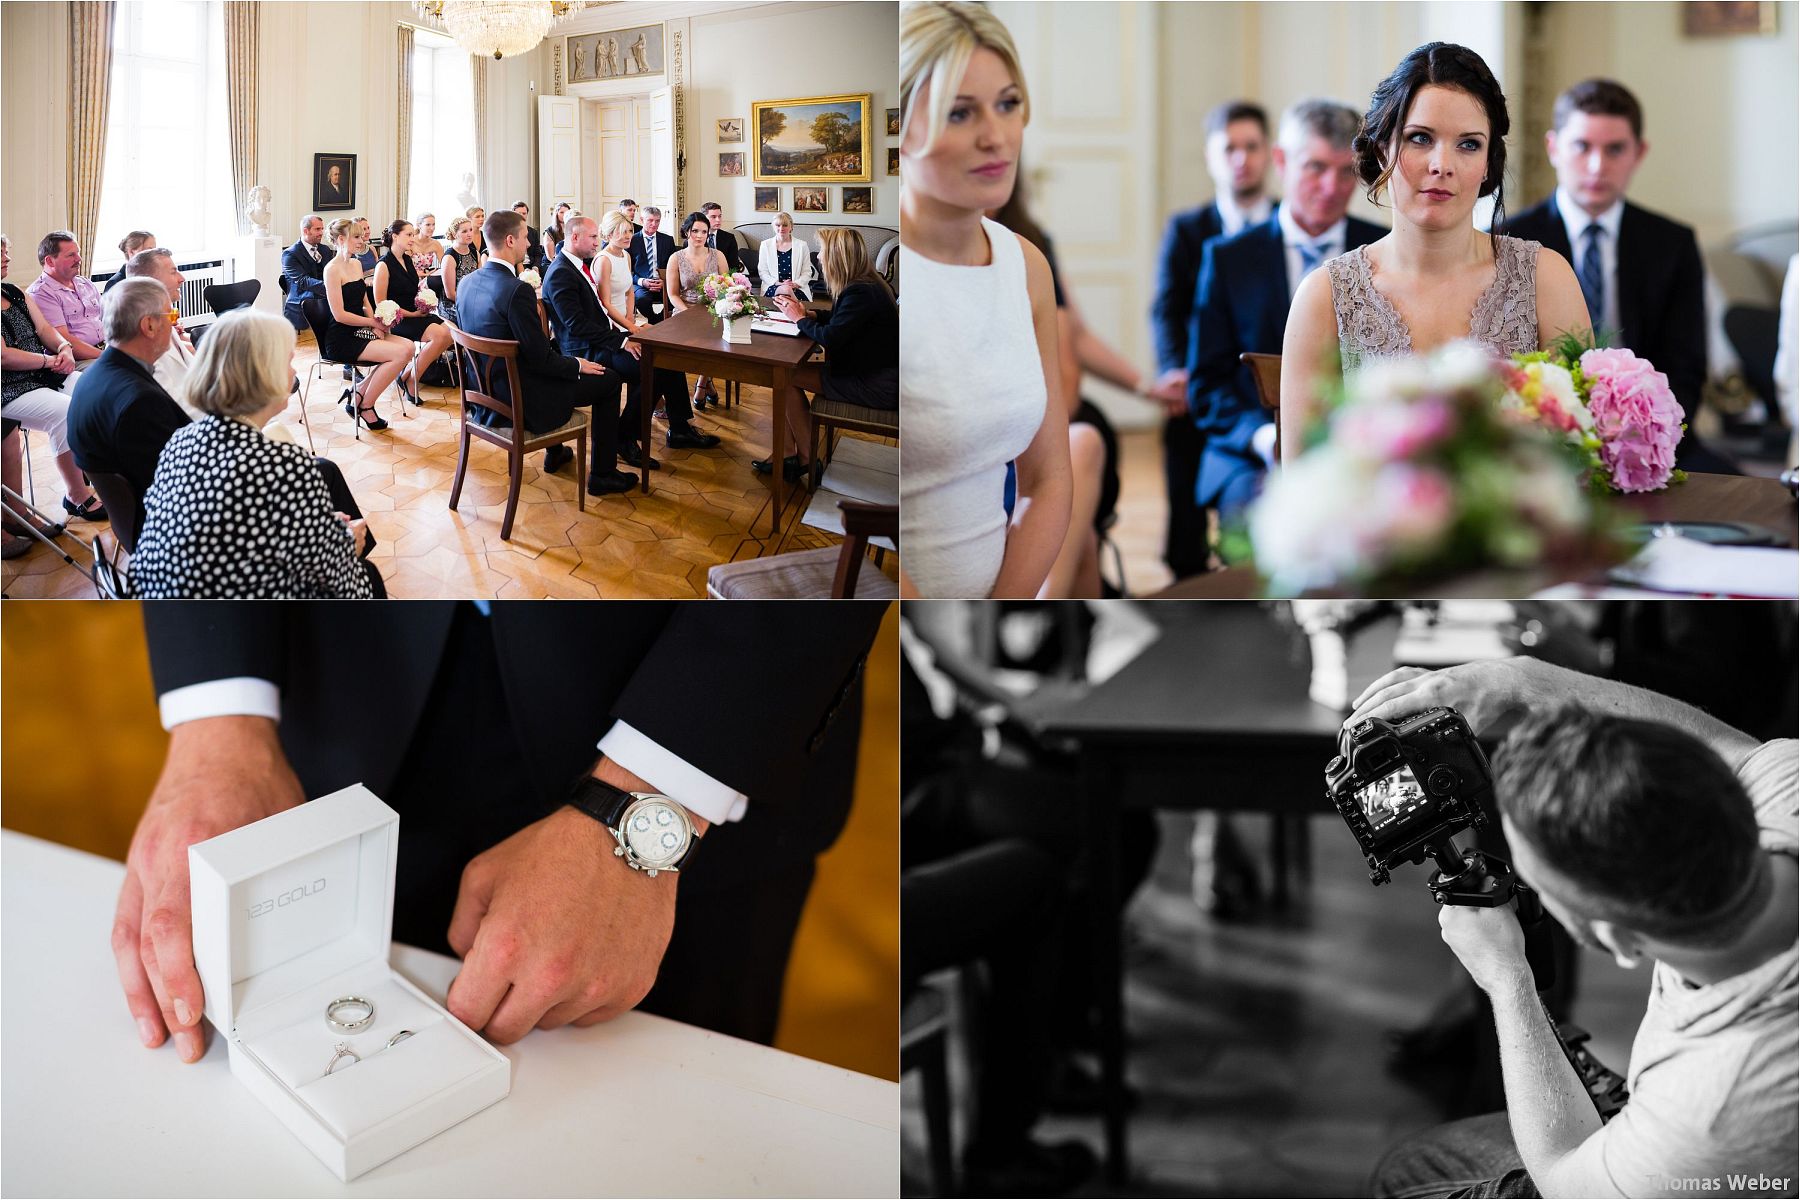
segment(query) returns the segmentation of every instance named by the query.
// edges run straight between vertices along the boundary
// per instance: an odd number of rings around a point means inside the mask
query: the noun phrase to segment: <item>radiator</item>
[[[183,276],[178,306],[182,327],[190,329],[212,323],[217,319],[203,299],[204,288],[212,285],[234,282],[233,263],[229,260],[212,260],[203,262],[177,264],[177,268]]]

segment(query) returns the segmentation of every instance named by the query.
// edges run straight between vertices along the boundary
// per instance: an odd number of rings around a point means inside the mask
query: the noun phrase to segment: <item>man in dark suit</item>
[[[1204,247],[1190,328],[1188,399],[1190,410],[1206,441],[1196,488],[1197,503],[1218,507],[1222,520],[1237,517],[1257,494],[1274,451],[1272,418],[1262,407],[1250,369],[1238,361],[1243,352],[1280,353],[1292,297],[1305,275],[1329,259],[1384,236],[1383,228],[1345,215],[1357,185],[1351,142],[1360,128],[1361,114],[1341,104],[1309,98],[1284,112],[1273,157],[1283,185],[1283,204],[1272,218],[1231,238],[1216,239]]]
[[[658,323],[668,315],[669,309],[665,296],[663,271],[676,251],[674,239],[668,234],[660,232],[661,210],[653,205],[641,208],[643,223],[633,238],[630,248],[634,281],[635,310],[651,323]],[[662,311],[653,310],[652,303],[662,304]]]
[[[721,251],[731,272],[737,272],[745,270],[740,253],[739,246],[734,234],[724,228],[724,221],[721,206],[716,203],[708,202],[701,207],[711,226],[707,245]]]
[[[527,249],[524,219],[513,211],[490,214],[482,227],[489,254],[488,262],[457,285],[457,308],[463,329],[476,336],[518,342],[518,369],[526,395],[518,403],[527,431],[544,432],[561,426],[577,407],[591,410],[594,461],[608,464],[606,471],[590,470],[586,488],[591,496],[623,493],[638,483],[638,477],[617,469],[613,457],[621,378],[594,361],[560,355],[544,333],[533,289],[516,276]],[[573,451],[562,445],[546,450],[544,469],[551,473],[573,459]],[[504,373],[496,372],[492,384],[499,394],[509,390]]]
[[[464,957],[447,1001],[450,1011],[497,1043],[512,1043],[535,1027],[595,1023],[636,1007],[759,1042],[773,1039],[782,975],[818,855],[836,839],[849,813],[860,721],[861,669],[887,606],[657,603],[562,608],[540,604],[424,602],[393,613],[329,604],[174,604],[144,614],[154,680],[170,742],[167,764],[134,838],[114,932],[120,978],[146,1046],[173,1030],[184,1061],[200,1057],[202,990],[191,956],[186,846],[360,781],[401,814],[394,918],[396,939]],[[629,792],[658,793],[693,825],[692,857],[653,877],[614,853],[616,824],[594,811],[595,781]],[[730,705],[731,720],[694,721],[694,680],[707,679],[708,704]],[[381,712],[380,726],[349,736],[344,712]]]
[[[333,256],[330,250],[322,246],[326,223],[316,214],[309,214],[302,220],[299,239],[283,253],[282,275],[286,296],[282,312],[298,332],[309,329],[302,310],[302,303],[308,299],[326,300],[323,276],[325,267]]]
[[[1161,380],[1187,385],[1188,333],[1203,247],[1215,237],[1235,235],[1247,227],[1265,222],[1274,212],[1274,202],[1264,193],[1269,156],[1267,115],[1262,107],[1244,99],[1216,106],[1207,116],[1206,161],[1215,189],[1215,201],[1171,217],[1159,252],[1157,283],[1151,310],[1153,335]],[[1164,430],[1164,463],[1169,512],[1164,558],[1178,579],[1200,573],[1207,568],[1205,511],[1195,501],[1195,487],[1205,439],[1185,410],[1168,418]]]
[[[1645,358],[1664,373],[1690,424],[1698,413],[1707,372],[1704,272],[1694,229],[1625,201],[1631,179],[1648,151],[1640,105],[1631,92],[1613,80],[1589,78],[1558,96],[1544,144],[1559,181],[1554,195],[1505,222],[1504,233],[1537,241],[1564,256],[1575,267],[1595,331],[1613,331],[1615,342]],[[1702,444],[1691,427],[1677,448],[1676,463],[1682,469],[1737,474],[1736,465]]]
[[[527,202],[521,201],[513,206],[513,211],[519,214],[527,222],[525,230],[527,241],[525,265],[541,273],[548,267],[548,260],[542,244],[539,231],[529,225],[529,206]]]

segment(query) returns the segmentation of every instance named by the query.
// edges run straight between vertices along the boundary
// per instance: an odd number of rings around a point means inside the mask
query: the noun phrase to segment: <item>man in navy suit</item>
[[[633,235],[630,250],[634,280],[635,310],[653,324],[662,321],[669,311],[664,292],[663,270],[677,249],[673,237],[659,231],[662,214],[659,208],[645,205],[639,211],[643,221],[639,231]],[[663,309],[660,313],[651,308],[653,303],[663,303]]]
[[[1283,203],[1272,218],[1234,237],[1215,239],[1204,247],[1190,326],[1188,401],[1193,418],[1206,440],[1196,487],[1197,503],[1217,506],[1223,520],[1238,516],[1259,491],[1274,448],[1274,425],[1260,402],[1251,371],[1238,361],[1243,352],[1280,353],[1292,297],[1304,276],[1326,260],[1380,238],[1383,228],[1345,215],[1358,183],[1351,143],[1361,125],[1360,113],[1336,102],[1308,98],[1284,112],[1273,157],[1283,187]]]
[[[323,277],[325,266],[333,256],[333,252],[321,245],[326,225],[318,214],[310,214],[302,219],[299,239],[284,252],[282,273],[286,294],[283,313],[298,332],[308,329],[301,305],[307,299],[326,299]]]
[[[1264,193],[1269,156],[1267,115],[1260,106],[1244,99],[1219,105],[1207,115],[1206,162],[1215,187],[1216,200],[1171,217],[1159,252],[1157,284],[1150,314],[1159,369],[1164,380],[1187,384],[1188,331],[1203,248],[1214,237],[1233,236],[1250,226],[1264,223],[1274,212],[1274,202]],[[1164,459],[1169,515],[1164,558],[1178,579],[1200,573],[1207,568],[1205,512],[1195,501],[1195,487],[1205,439],[1184,410],[1170,417],[1164,427]]]
[[[489,214],[482,229],[490,260],[458,285],[457,306],[463,329],[476,336],[518,342],[518,369],[526,394],[519,403],[528,432],[545,432],[565,423],[577,407],[590,409],[594,462],[607,468],[589,471],[588,494],[599,496],[625,492],[638,483],[638,477],[617,469],[614,460],[620,377],[591,360],[560,355],[544,334],[533,289],[516,277],[528,249],[524,219],[511,210]],[[546,451],[544,470],[553,472],[574,458],[567,446],[555,446]],[[497,373],[492,383],[498,393],[507,392],[505,375]]]
[[[1552,196],[1508,221],[1501,232],[1537,241],[1564,256],[1575,267],[1595,330],[1612,330],[1615,344],[1631,349],[1663,372],[1690,423],[1698,412],[1707,371],[1704,272],[1694,229],[1626,202],[1625,191],[1650,146],[1642,138],[1642,109],[1633,94],[1614,80],[1589,78],[1558,96],[1545,145],[1559,182]],[[1683,469],[1738,474],[1735,464],[1702,445],[1691,428],[1677,448],[1676,463]]]

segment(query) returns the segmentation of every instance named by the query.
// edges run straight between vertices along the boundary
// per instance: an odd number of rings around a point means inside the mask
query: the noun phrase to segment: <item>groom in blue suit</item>
[[[1351,143],[1362,123],[1359,112],[1335,102],[1309,98],[1294,105],[1281,117],[1274,157],[1284,201],[1273,217],[1233,237],[1213,239],[1204,246],[1189,332],[1188,399],[1190,414],[1206,439],[1196,489],[1197,504],[1217,507],[1223,521],[1238,516],[1258,493],[1273,449],[1273,418],[1262,408],[1251,371],[1239,363],[1240,353],[1280,353],[1292,296],[1304,276],[1326,260],[1381,238],[1384,228],[1345,215],[1358,183]]]

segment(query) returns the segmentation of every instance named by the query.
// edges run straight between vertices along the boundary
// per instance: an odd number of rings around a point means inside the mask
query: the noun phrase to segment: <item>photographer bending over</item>
[[[1514,910],[1445,906],[1439,914],[1443,937],[1493,1004],[1508,1111],[1438,1126],[1389,1149],[1371,1184],[1377,1196],[1657,1196],[1689,1193],[1794,1195],[1800,1124],[1796,987],[1797,839],[1800,835],[1800,745],[1791,739],[1763,743],[1667,697],[1523,658],[1429,672],[1404,668],[1376,681],[1359,700],[1350,724],[1372,717],[1394,719],[1437,704],[1456,707],[1479,735],[1514,717],[1523,717],[1495,758],[1495,799],[1519,874],[1579,944],[1610,954],[1623,968],[1651,963],[1651,993],[1629,1060],[1630,1102],[1604,1126],[1563,1051],[1537,997]]]

